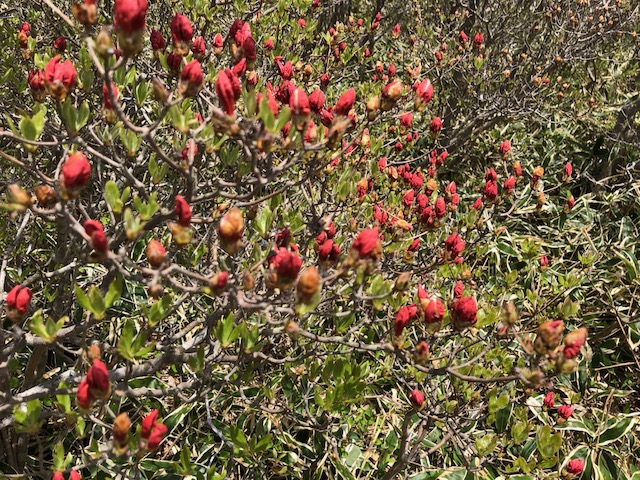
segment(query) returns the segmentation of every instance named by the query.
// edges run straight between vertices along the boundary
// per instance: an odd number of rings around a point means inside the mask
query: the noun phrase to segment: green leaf
[[[149,308],[145,308],[145,314],[148,320],[150,326],[153,327],[166,317],[169,309],[172,303],[172,295],[165,295],[160,300],[156,302]]]
[[[279,133],[284,127],[291,117],[291,111],[288,107],[284,107],[280,110],[277,121],[274,126],[274,132]]]
[[[144,81],[140,81],[136,86],[134,91],[136,102],[138,106],[142,106],[146,100],[148,96],[149,92],[149,88],[148,83]]]
[[[115,279],[109,286],[105,299],[105,305],[106,309],[110,308],[120,297],[123,289],[124,283],[122,275],[117,275]]]
[[[553,434],[550,425],[543,425],[538,431],[536,437],[536,448],[544,459],[550,459],[555,456],[562,446],[562,437],[559,433]]]
[[[230,345],[239,337],[240,333],[240,328],[236,327],[234,322],[236,320],[232,312],[223,320],[219,321],[215,328],[216,338],[220,341],[222,348],[226,348]]]
[[[238,426],[232,425],[230,429],[230,438],[234,445],[240,449],[244,450],[248,449],[248,443],[245,435],[242,430]]]
[[[529,430],[528,425],[524,423],[519,421],[519,422],[513,424],[510,431],[511,437],[516,445],[522,444],[528,437]]]
[[[122,357],[129,361],[133,360],[135,356],[135,352],[133,348],[133,340],[135,332],[135,326],[133,320],[128,320],[123,327],[122,332],[120,338],[118,342],[118,351]]]
[[[633,427],[635,423],[635,418],[631,417],[627,417],[609,427],[600,435],[598,444],[602,446],[607,445],[616,441],[623,437],[630,432]]]
[[[123,204],[117,184],[114,181],[110,180],[105,184],[105,197],[107,202],[112,209],[116,214],[122,214]]]
[[[20,131],[23,137],[28,140],[36,140],[38,135],[37,129],[33,121],[29,118],[23,118],[19,124]]]
[[[94,286],[91,286],[88,293],[88,297],[90,304],[92,313],[97,320],[101,320],[104,318],[104,314],[106,310],[106,306],[102,295],[98,287]]]
[[[56,394],[56,398],[57,402],[63,413],[68,413],[72,412],[71,405],[71,396],[67,394]],[[63,381],[61,381],[58,386],[58,389],[61,390],[67,389],[67,384]]]
[[[90,112],[89,104],[86,99],[80,106],[77,112],[75,127],[76,131],[78,131],[83,128],[86,124],[89,118]]]
[[[82,308],[88,311],[92,312],[92,308],[91,303],[89,299],[82,289],[77,285],[76,285],[74,289],[78,302]]]
[[[475,440],[475,444],[477,452],[480,457],[484,457],[490,453],[494,450],[497,444],[498,437],[493,433],[489,433]]]
[[[54,448],[53,463],[54,471],[62,471],[65,469],[64,462],[64,448],[62,442],[58,442]]]
[[[60,110],[62,117],[64,123],[71,135],[75,136],[77,132],[76,127],[76,119],[77,117],[75,108],[72,106],[71,101],[68,96],[62,104]]]
[[[517,251],[510,246],[504,243],[497,243],[496,247],[499,251],[507,255],[507,256],[518,257],[518,255]]]

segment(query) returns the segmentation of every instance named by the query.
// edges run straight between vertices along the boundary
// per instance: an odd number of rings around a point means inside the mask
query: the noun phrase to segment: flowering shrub
[[[20,6],[4,22],[15,35],[3,40],[0,151],[6,188],[0,289],[4,312],[0,334],[0,478],[245,478],[254,474],[276,478],[554,478],[634,478],[637,474],[637,389],[639,326],[634,296],[640,276],[635,239],[638,230],[637,165],[638,139],[633,123],[640,104],[627,78],[639,75],[626,53],[637,47],[638,8],[623,2],[563,2],[520,13],[514,1],[487,2],[482,11],[436,4],[354,4],[345,16],[318,0],[224,7],[192,0],[177,7],[145,0],[45,2],[37,6]]]

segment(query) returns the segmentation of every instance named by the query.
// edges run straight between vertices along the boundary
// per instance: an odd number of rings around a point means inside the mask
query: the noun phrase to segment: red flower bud
[[[340,254],[340,247],[331,240],[327,240],[321,245],[318,251],[318,256],[321,261],[338,261]]]
[[[161,267],[164,261],[166,254],[166,249],[158,240],[153,239],[149,241],[146,250],[146,256],[149,263],[151,267],[156,269]]]
[[[146,19],[146,14],[148,7],[148,0],[115,0],[114,7],[114,28],[117,33],[127,36],[133,36],[145,29]]]
[[[64,187],[69,190],[80,189],[85,186],[89,179],[91,171],[91,168],[86,156],[81,152],[75,152],[68,157],[61,169],[61,181]]]
[[[477,321],[477,307],[476,300],[472,297],[462,297],[455,301],[452,306],[452,320],[453,326],[456,331],[461,331],[474,325]]]
[[[31,31],[31,27],[29,23],[25,21],[25,22],[22,23],[20,27],[19,32],[25,33],[26,35],[30,35]]]
[[[107,237],[103,231],[99,231],[91,235],[91,243],[94,250],[98,253],[103,254],[107,252],[109,248],[108,241]]]
[[[356,97],[356,92],[352,87],[342,94],[340,98],[336,104],[334,108],[334,113],[338,115],[347,116],[349,112],[353,107],[355,103]]]
[[[52,480],[65,480],[63,475],[62,472],[55,472],[52,478]]]
[[[435,117],[431,122],[429,126],[429,128],[432,133],[436,134],[440,132],[442,128],[442,121],[439,117]]]
[[[571,359],[577,356],[586,341],[588,332],[586,328],[581,328],[567,334],[564,341],[564,347],[563,354],[566,359]]]
[[[401,125],[402,126],[407,129],[411,128],[413,119],[413,115],[411,112],[407,112],[400,117],[400,121]]]
[[[568,462],[566,469],[568,473],[572,475],[577,476],[581,475],[584,469],[585,463],[586,462],[582,459],[573,459]]]
[[[184,227],[188,227],[190,224],[192,216],[192,212],[190,207],[185,199],[181,195],[177,195],[175,199],[175,204],[174,213],[177,215],[179,224]]]
[[[81,476],[79,472],[76,470],[71,470],[69,476],[69,480],[81,480]]]
[[[156,30],[152,30],[150,34],[150,40],[153,51],[163,51],[166,47],[166,41],[160,31]]]
[[[103,99],[103,105],[105,109],[113,109],[113,105],[109,93],[109,89],[105,82],[102,89]],[[113,94],[114,100],[118,101],[119,93],[117,86],[111,82],[111,91]]]
[[[324,107],[325,103],[325,99],[324,94],[321,89],[316,89],[309,97],[309,101],[310,109],[315,113],[319,114]]]
[[[322,124],[326,127],[331,127],[332,123],[333,123],[334,117],[333,113],[329,110],[323,109],[320,113],[320,119]]]
[[[574,411],[573,407],[569,405],[563,405],[558,408],[558,415],[562,418],[566,420],[566,419],[570,418]]]
[[[410,252],[415,252],[419,250],[421,242],[420,238],[416,238],[410,245],[407,250]]]
[[[53,45],[54,51],[55,49],[58,53],[62,53],[66,50],[67,42],[66,38],[64,36],[60,36],[54,41]]]
[[[449,258],[455,258],[465,249],[466,243],[462,239],[457,233],[452,233],[445,241],[445,249],[449,256]]]
[[[190,44],[193,36],[193,28],[188,18],[183,14],[176,12],[170,24],[171,33],[174,45],[179,46],[183,49]]]
[[[475,200],[472,206],[473,209],[477,211],[481,209],[482,208],[483,202],[482,198],[479,198]]]
[[[7,314],[11,320],[17,323],[23,319],[28,310],[32,296],[31,290],[27,287],[22,287],[19,285],[15,285],[7,295],[6,299],[7,307]]]
[[[481,46],[484,42],[484,38],[482,33],[481,32],[477,32],[474,37],[473,41],[474,43],[477,47]]]
[[[540,267],[546,268],[548,266],[549,262],[549,261],[547,256],[543,256],[539,258],[539,263]]]
[[[145,416],[141,423],[141,438],[148,439],[153,429],[156,424],[159,412],[154,409]]]
[[[443,218],[446,212],[446,203],[443,197],[438,197],[435,204],[434,210],[437,218]]]
[[[554,393],[550,391],[545,396],[543,402],[544,408],[545,406],[548,410],[549,409],[553,408],[555,404],[554,401]]]
[[[82,225],[87,235],[92,236],[94,233],[99,232],[104,232],[104,227],[100,221],[96,220],[85,220],[83,224]]]
[[[206,49],[205,42],[203,37],[199,36],[194,39],[192,44],[191,47],[191,51],[193,52],[195,56],[199,57],[203,57],[206,53]]]
[[[244,75],[246,72],[247,67],[246,58],[242,58],[231,70],[236,77],[240,77]],[[247,82],[249,82],[249,78],[247,78]],[[256,77],[256,82],[257,80],[257,75]]]
[[[509,140],[505,140],[499,144],[499,153],[504,157],[502,158],[507,158],[510,152],[511,148],[511,144]]]
[[[435,324],[439,324],[443,321],[444,317],[444,305],[439,298],[427,298],[421,301],[424,309],[424,319],[426,323],[430,325]]]
[[[48,92],[56,101],[63,101],[75,86],[77,78],[77,74],[72,62],[68,60],[61,62],[61,56],[56,56],[49,61],[44,70],[45,80]]]
[[[564,167],[564,176],[567,180],[571,177],[573,172],[573,168],[571,163],[567,162]]]
[[[159,445],[164,437],[168,432],[168,428],[164,424],[160,423],[156,423],[149,436],[148,437],[147,448],[150,450],[155,450]]]
[[[264,49],[269,51],[274,49],[274,41],[271,39],[267,39],[269,40],[266,40],[263,46]]]
[[[297,254],[293,253],[286,248],[281,247],[276,250],[274,254],[269,257],[268,262],[270,269],[277,273],[278,283],[286,284],[290,283],[296,279],[300,271],[302,264],[302,260]]]
[[[76,399],[78,406],[82,409],[86,410],[90,408],[93,401],[93,397],[91,393],[89,384],[86,378],[81,381],[78,387],[76,395]]]
[[[225,271],[219,272],[210,278],[208,284],[211,289],[217,294],[221,293],[226,287],[228,282],[229,273]]]
[[[304,90],[296,88],[290,97],[289,106],[293,115],[293,121],[299,131],[303,126],[307,122],[311,111],[308,98]]]
[[[215,85],[217,95],[224,111],[230,116],[234,113],[236,97],[234,90],[233,79],[233,75],[230,70],[225,70],[219,72]]]
[[[371,229],[367,229],[360,232],[354,241],[351,250],[357,254],[358,258],[362,259],[369,258],[376,260],[380,258],[382,253],[382,245],[379,238],[379,231],[377,227]]]
[[[109,397],[111,392],[111,387],[109,379],[109,373],[105,364],[100,359],[95,359],[92,365],[88,370],[86,379],[92,395],[103,400]]]
[[[204,78],[202,68],[200,62],[197,60],[193,60],[183,67],[180,77],[180,83],[179,88],[182,94],[186,97],[193,97],[198,93],[202,85]]]
[[[458,38],[460,42],[464,44],[468,43],[469,39],[467,35],[464,31],[461,31],[459,34]]]
[[[399,309],[395,317],[394,322],[394,333],[396,337],[400,337],[407,326],[415,315],[414,314],[417,310],[415,305],[411,305],[409,306],[404,306]]]
[[[320,80],[321,86],[326,87],[330,82],[330,78],[328,74],[326,73],[325,73],[321,75]],[[355,97],[355,94],[354,95]]]
[[[418,390],[413,390],[411,391],[410,396],[410,400],[412,405],[417,409],[421,409],[423,406],[425,399],[424,394]]]
[[[488,201],[492,201],[496,199],[498,195],[498,189],[497,182],[491,180],[486,182],[483,188],[483,194],[484,198]]]
[[[403,196],[402,202],[404,206],[409,207],[413,204],[415,198],[415,194],[413,189],[411,189],[406,192]]]
[[[288,61],[283,65],[280,60],[277,60],[277,64],[280,76],[285,80],[290,80],[293,76],[293,67],[292,62]],[[281,57],[276,57],[279,58]]]
[[[292,95],[296,88],[292,82],[286,79],[279,87],[275,95],[278,100],[283,104],[288,104]]]
[[[172,74],[176,74],[179,73],[182,65],[182,56],[181,56],[174,52],[170,52],[166,59],[166,60]]]
[[[45,86],[46,88],[44,70],[31,70],[28,75],[28,80],[29,87],[33,96],[36,101],[42,101],[45,96]]]
[[[510,176],[505,180],[503,185],[503,189],[506,194],[508,194],[515,188],[516,180],[514,176]]]
[[[429,79],[425,79],[417,84],[417,86],[415,89],[417,97],[420,101],[420,107],[424,104],[429,103],[433,97],[434,93],[434,89],[432,84]]]

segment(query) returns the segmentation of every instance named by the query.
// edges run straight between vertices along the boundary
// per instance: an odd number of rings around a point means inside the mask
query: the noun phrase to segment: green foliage
[[[3,211],[1,286],[7,293],[17,284],[34,292],[27,313],[4,304],[0,338],[0,471],[11,477],[50,478],[49,472],[78,469],[85,478],[323,478],[498,479],[570,478],[570,460],[584,460],[582,478],[638,480],[637,382],[640,329],[636,296],[640,277],[637,241],[640,231],[637,61],[639,14],[633,2],[559,2],[530,10],[505,0],[454,9],[449,2],[384,2],[378,25],[375,16],[381,2],[235,1],[223,7],[205,0],[148,3],[147,29],[159,29],[167,38],[174,9],[185,13],[205,42],[203,85],[196,96],[185,97],[185,79],[169,69],[167,59],[179,46],[152,53],[147,30],[142,34],[143,51],[117,59],[100,27],[113,22],[112,2],[99,2],[96,25],[85,29],[75,21],[68,1],[14,5],[1,16],[0,81],[2,180],[12,187]],[[69,42],[63,57],[74,63],[78,80],[63,100],[28,88],[28,71],[45,68],[54,54],[52,41],[63,33]],[[257,52],[233,93],[234,116],[225,115],[216,81],[247,52],[228,31],[236,18],[248,19]],[[308,94],[322,90],[326,111],[306,113],[285,91],[276,57],[291,62],[291,83]],[[85,186],[65,185],[60,172],[70,151],[86,153],[92,170]],[[90,386],[88,407],[82,406],[77,389],[98,356],[108,367],[110,391]],[[158,448],[146,449],[140,422],[154,408],[168,432]],[[459,281],[478,307],[472,322],[462,326],[453,289]],[[539,324],[555,319],[565,322],[559,341],[540,346]],[[102,253],[83,225],[88,218],[101,221],[109,247]],[[374,226],[380,233],[370,255],[358,255],[357,234]],[[349,87],[357,92],[348,120],[331,110]],[[291,257],[319,270],[318,284],[302,284]],[[118,111],[104,107],[104,71],[118,89]],[[132,422],[120,448],[112,425],[123,412]],[[567,334],[586,327],[589,337],[573,356]],[[433,99],[419,103],[417,82],[428,78],[435,89]],[[178,194],[187,199],[193,218],[178,218],[174,200]],[[445,250],[445,240],[455,233],[466,243],[458,255]],[[384,88],[396,78],[405,85],[395,100],[385,97]],[[166,249],[157,265],[147,247],[152,237]],[[425,313],[438,298],[444,314],[430,324]],[[24,20],[32,25],[25,45],[18,46],[17,32]],[[337,260],[321,250],[330,240],[341,250]],[[558,411],[564,404],[576,408],[566,421]],[[494,199],[488,191],[492,168],[497,178]],[[423,405],[412,404],[412,390],[424,393]],[[225,40],[221,52],[211,42],[218,31]],[[430,133],[433,118],[442,118],[442,131]],[[187,47],[180,68],[197,58]],[[230,217],[239,208],[241,228]],[[553,391],[553,407],[543,398]],[[510,139],[509,152],[498,146]],[[513,189],[503,185],[513,175]]]

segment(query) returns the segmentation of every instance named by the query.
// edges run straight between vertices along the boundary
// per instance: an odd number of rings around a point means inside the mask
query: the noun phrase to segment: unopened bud
[[[55,190],[53,187],[46,185],[39,185],[34,189],[36,197],[40,206],[45,207],[49,207],[56,203],[57,199],[57,195]]]
[[[30,207],[33,203],[33,199],[29,193],[21,186],[17,184],[11,184],[8,186],[10,201],[15,204],[26,208]]]

